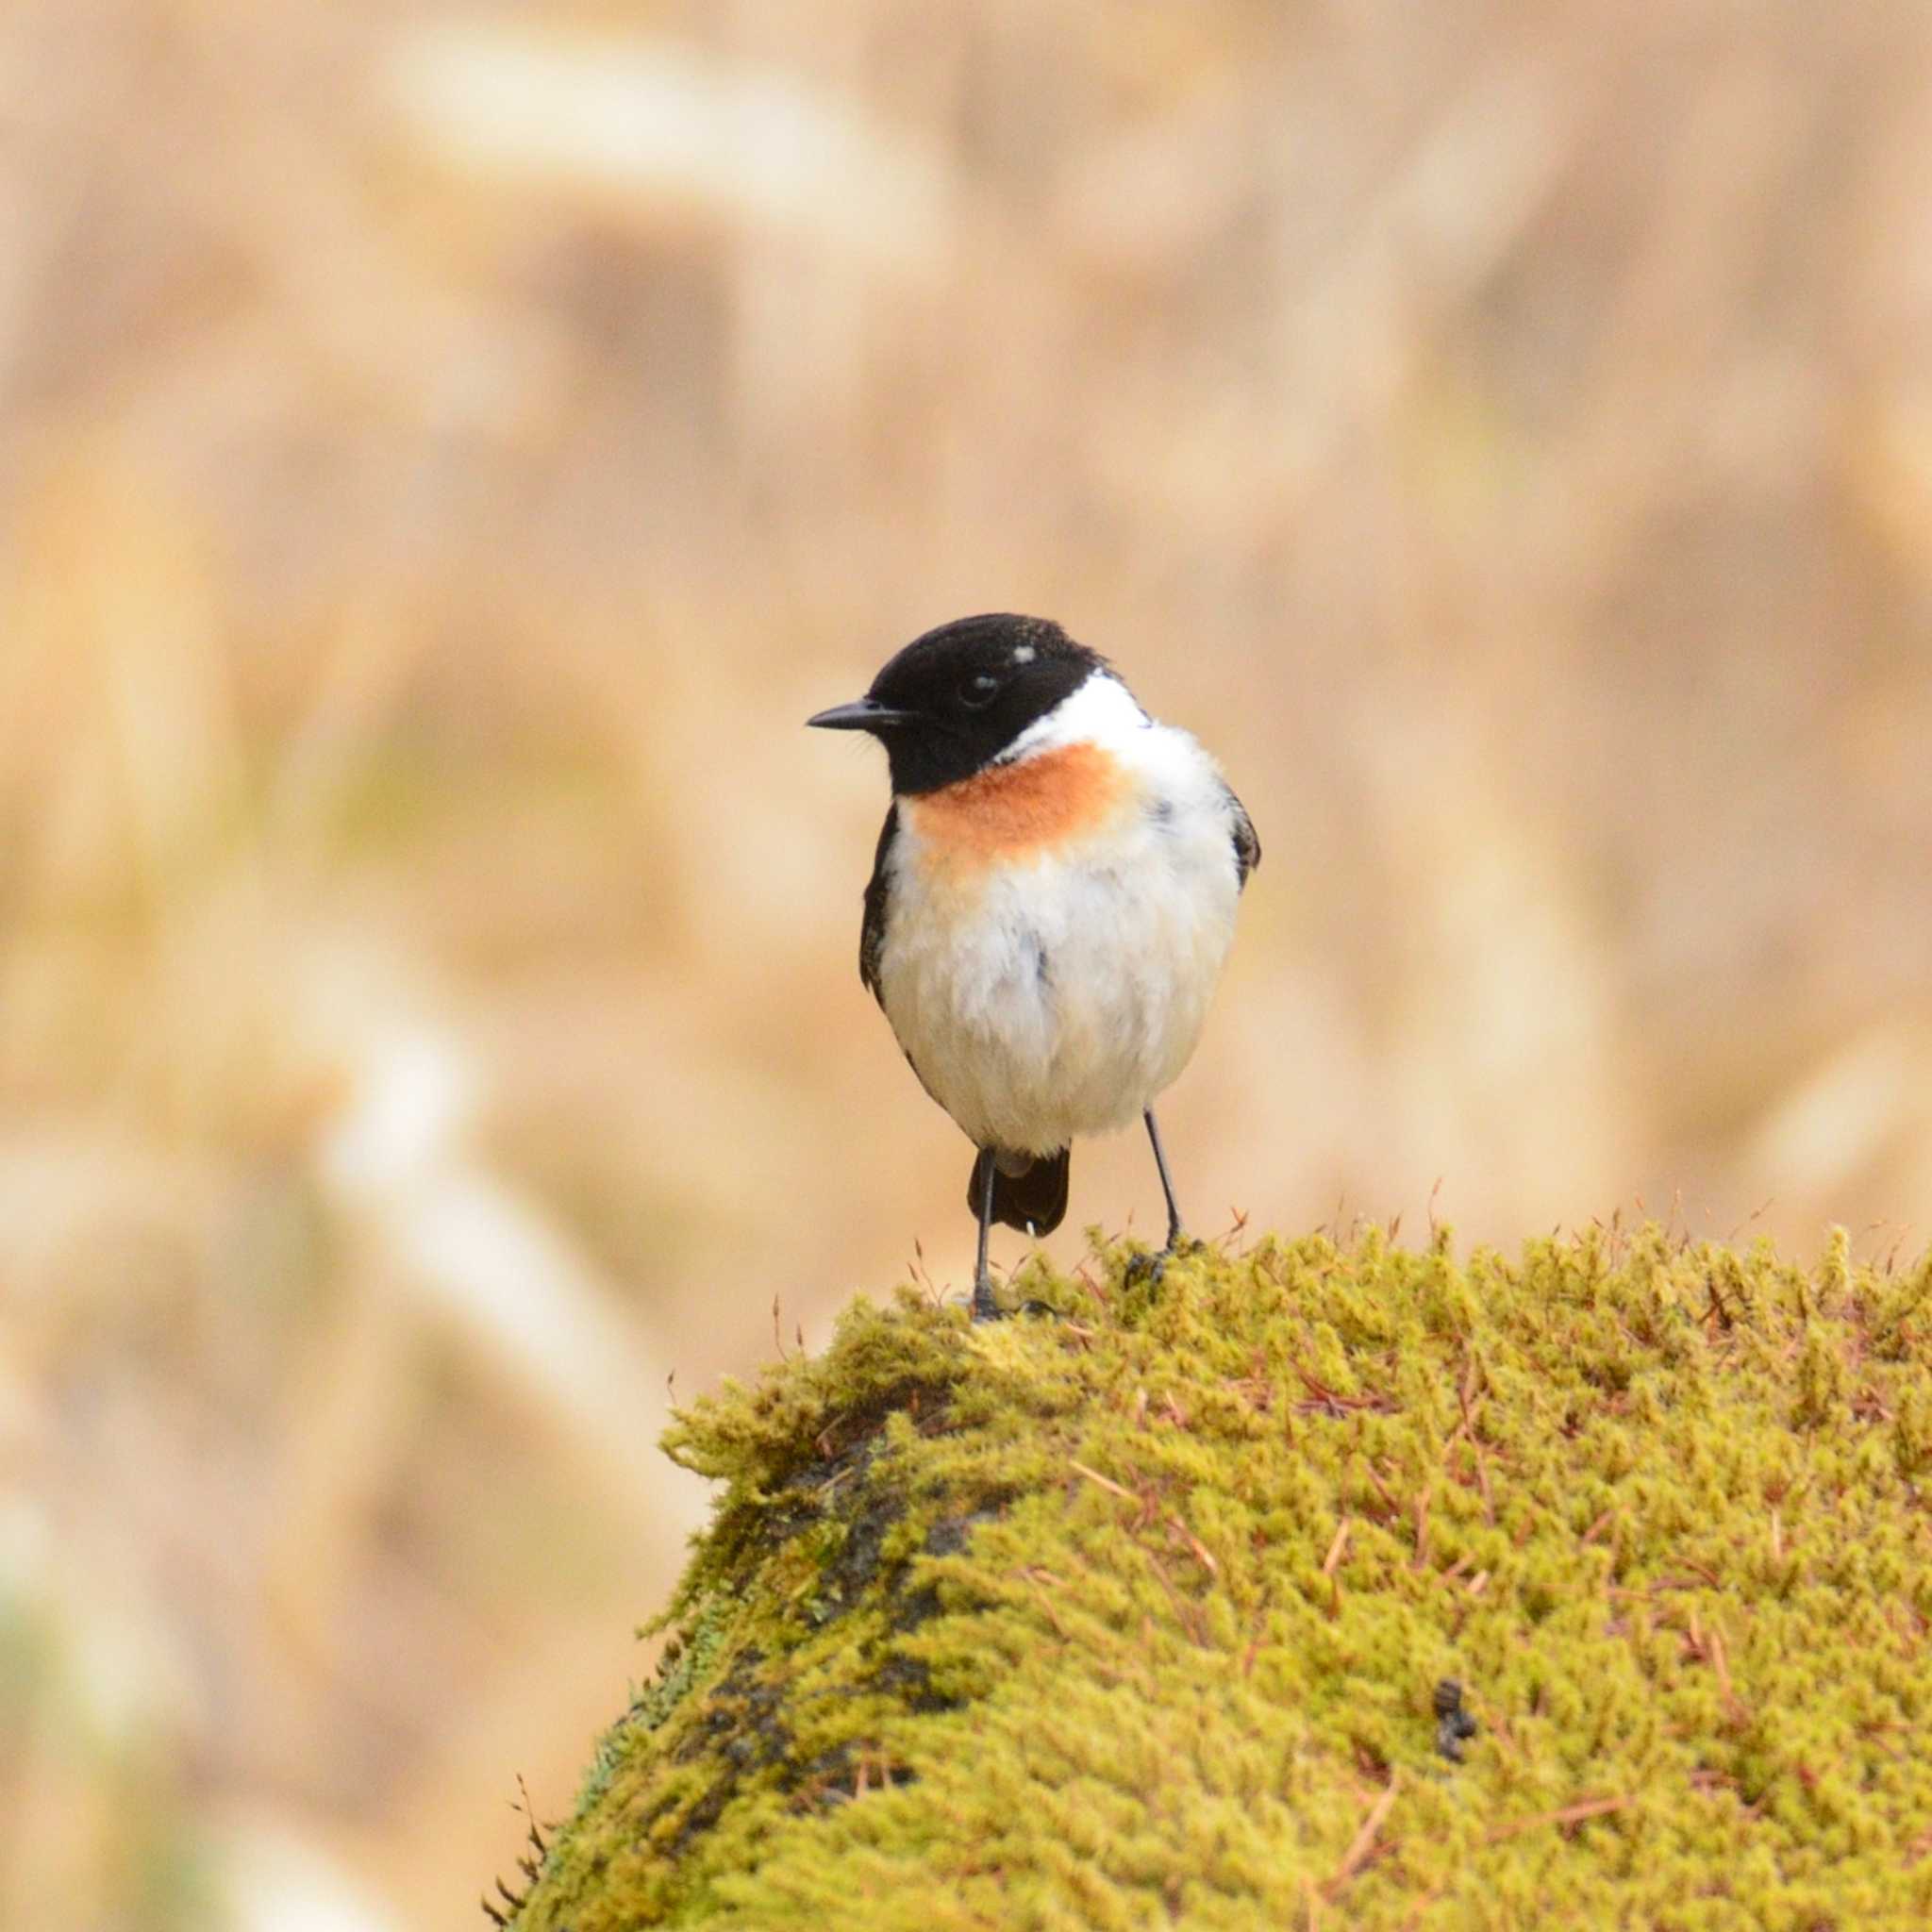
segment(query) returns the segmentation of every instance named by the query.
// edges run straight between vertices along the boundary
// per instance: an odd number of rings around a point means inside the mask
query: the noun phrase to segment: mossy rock
[[[688,1925],[881,1932],[1165,1927],[1878,1928],[1932,1925],[1932,1261],[1905,1275],[1852,1267],[1841,1237],[1814,1271],[1647,1231],[1530,1244],[1519,1261],[1317,1238],[1179,1259],[1150,1284],[1108,1247],[1073,1280],[1031,1263],[1014,1288],[1059,1312],[977,1328],[916,1294],[847,1311],[829,1348],[697,1404],[666,1438],[675,1458],[725,1485],[668,1618],[677,1633],[656,1681],[606,1738],[575,1817],[558,1833],[514,1921],[520,1932]],[[1437,1694],[1454,1678],[1477,1726],[1457,1762]]]

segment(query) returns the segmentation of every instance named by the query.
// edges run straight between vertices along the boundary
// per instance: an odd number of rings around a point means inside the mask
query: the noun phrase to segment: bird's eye
[[[966,680],[959,689],[960,701],[970,708],[982,708],[990,705],[997,695],[1001,688],[1000,679],[988,674],[979,674]]]

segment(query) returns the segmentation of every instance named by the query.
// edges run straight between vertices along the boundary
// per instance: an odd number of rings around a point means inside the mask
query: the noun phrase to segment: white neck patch
[[[1108,671],[1096,669],[1060,703],[1020,734],[1001,756],[1000,763],[1013,762],[1073,743],[1089,742],[1110,746],[1152,727],[1152,721],[1121,680]]]

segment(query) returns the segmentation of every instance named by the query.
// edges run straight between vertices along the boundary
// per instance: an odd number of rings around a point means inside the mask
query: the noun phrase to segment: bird
[[[1261,856],[1253,822],[1209,753],[1188,732],[1150,717],[1110,662],[1049,619],[989,612],[946,623],[908,642],[879,671],[863,698],[815,713],[808,726],[869,733],[885,746],[892,794],[863,897],[858,969],[922,1085],[975,1145],[967,1199],[979,1229],[971,1318],[998,1318],[989,1270],[989,1236],[995,1222],[1043,1238],[1066,1214],[1073,1140],[1144,1123],[1165,1199],[1169,1232],[1158,1267],[1187,1238],[1153,1105],[1191,1059],[1232,941],[1238,903]]]

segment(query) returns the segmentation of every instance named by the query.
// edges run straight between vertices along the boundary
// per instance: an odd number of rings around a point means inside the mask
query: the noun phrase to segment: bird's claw
[[[971,1322],[974,1324],[1009,1320],[1021,1315],[1043,1318],[1065,1319],[1061,1310],[1038,1298],[1029,1298],[1015,1308],[1002,1308],[993,1299],[990,1290],[982,1296],[976,1290],[971,1304]]]
[[[1003,1308],[994,1301],[990,1286],[975,1287],[971,1303],[970,1321],[974,1324],[1009,1319],[1011,1311]]]
[[[1177,1229],[1171,1231],[1167,1245],[1155,1253],[1136,1255],[1127,1264],[1124,1279],[1129,1288],[1143,1285],[1158,1288],[1163,1282],[1168,1260],[1178,1257],[1183,1258],[1205,1251],[1205,1243]]]

